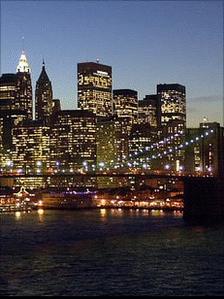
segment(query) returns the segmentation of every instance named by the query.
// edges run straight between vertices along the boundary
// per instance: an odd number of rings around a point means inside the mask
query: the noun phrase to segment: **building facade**
[[[0,78],[0,111],[5,110],[14,110],[15,108],[16,91],[17,83],[17,78],[16,74],[10,74],[12,73],[8,74],[2,74],[2,76]]]
[[[40,121],[28,120],[18,125],[13,128],[13,162],[16,168],[21,168],[24,172],[29,173],[37,173],[48,169],[50,161],[50,128]]]
[[[168,122],[175,120],[176,121],[177,120],[182,121],[185,125],[186,123],[186,90],[185,86],[178,84],[158,84],[157,87],[157,95],[159,95],[161,99],[161,125],[166,126]]]
[[[132,128],[131,133],[129,139],[129,150],[131,161],[132,159],[133,166],[137,167],[140,166],[145,165],[145,168],[150,168],[150,169],[154,167],[156,161],[152,160],[151,158],[154,153],[152,148],[150,150],[150,146],[156,143],[160,137],[160,133],[157,129],[152,127],[147,123],[143,124],[135,124]],[[161,166],[156,163],[156,167],[158,168]]]
[[[137,91],[129,89],[115,89],[117,90],[113,90],[113,111],[115,115],[119,118],[129,118],[131,123],[132,124],[137,123],[138,111],[138,95]]]
[[[18,110],[26,111],[28,119],[32,120],[33,118],[33,104],[32,91],[31,74],[31,70],[28,63],[25,53],[23,51],[20,58],[19,63],[17,67],[17,74],[16,72],[17,80],[16,91],[15,104],[15,108]]]
[[[42,69],[41,73],[36,83],[35,96],[35,118],[38,120],[42,120],[47,123],[48,123],[52,114],[53,108],[53,93],[52,88],[51,81],[50,81],[45,69],[45,64],[43,61]]]
[[[220,126],[220,124],[215,122],[213,123],[208,122],[200,123],[199,128],[188,128],[186,131],[186,139],[189,144],[185,150],[185,167],[186,171],[192,173],[207,174],[211,174],[217,176],[224,176],[224,128]],[[209,134],[204,138],[198,138],[198,142],[191,144],[190,141],[198,136],[202,136],[207,133]],[[210,131],[213,130],[213,132]]]
[[[78,75],[78,108],[92,112],[97,116],[107,117],[111,116],[113,112],[112,97],[112,70],[111,66],[109,66],[93,62],[86,62],[84,63],[78,63],[77,69]]]
[[[51,156],[52,166],[55,167],[56,166],[67,171],[80,169],[94,165],[96,161],[96,119],[94,114],[88,111],[80,110],[62,110],[54,114],[52,118],[51,137]]]
[[[97,136],[96,140],[97,148],[97,167],[100,168],[103,164],[102,168],[106,169],[107,168],[114,168],[117,164],[121,165],[125,161],[126,161],[129,153],[128,142],[129,134],[128,127],[130,120],[129,118],[119,118],[116,116],[108,118],[98,118],[97,123]]]
[[[56,113],[57,112],[61,111],[61,104],[60,99],[53,99],[52,106],[52,114]]]
[[[167,150],[167,155],[163,157],[164,165],[169,165],[170,169],[179,171],[179,167],[183,165],[185,160],[184,154],[184,149],[178,147],[185,142],[186,118],[186,89],[184,85],[178,84],[157,84],[157,95],[159,95],[161,100],[161,123],[163,134],[163,136],[166,141],[166,146],[164,149],[165,153]],[[170,149],[173,152],[169,152]],[[173,136],[173,138],[169,137]]]
[[[138,102],[138,123],[141,124],[148,124],[151,126],[149,127],[159,128],[161,125],[161,103],[160,96],[156,94],[154,95],[155,94],[151,95],[146,95],[144,99]]]

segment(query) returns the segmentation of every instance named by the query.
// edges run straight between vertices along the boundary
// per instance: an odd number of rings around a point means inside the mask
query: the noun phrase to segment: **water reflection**
[[[163,216],[161,217],[165,216],[165,214],[163,210],[156,210],[152,209],[151,211],[151,215],[154,216]]]
[[[103,220],[104,220],[105,217],[106,219],[107,214],[107,210],[105,209],[100,209],[100,215]]]
[[[15,214],[16,221],[17,219],[18,221],[21,217],[21,212],[20,211],[16,211]]]
[[[110,209],[110,212],[112,216],[122,216],[123,214],[123,210],[120,208],[116,209]]]
[[[38,209],[28,214],[21,213],[5,214],[1,229],[1,237],[4,241],[1,245],[1,277],[7,278],[5,282],[0,279],[0,293],[12,296],[22,296],[35,295],[44,296],[55,295],[76,296],[83,295],[98,296],[118,294],[141,296],[153,295],[158,296],[169,295],[173,296],[190,295],[223,295],[223,226],[216,229],[204,229],[198,226],[195,231],[184,225],[183,220],[171,213],[166,213],[165,217],[154,217],[149,210],[134,210],[102,209],[87,211],[58,211]],[[21,220],[17,221],[15,215],[21,216]],[[43,223],[39,222],[39,217],[43,219]],[[148,212],[148,217],[143,214]],[[160,215],[160,211],[156,212]]]
[[[42,222],[43,222],[44,218],[43,216],[44,214],[44,210],[42,209],[38,209],[37,212],[39,217],[39,221]]]

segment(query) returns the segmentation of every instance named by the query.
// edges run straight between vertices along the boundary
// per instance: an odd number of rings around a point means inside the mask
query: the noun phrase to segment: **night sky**
[[[223,1],[217,1],[1,1],[1,73],[12,73],[16,71],[16,67],[23,47],[22,39],[24,35],[24,47],[32,72],[33,89],[41,70],[43,56],[45,61],[48,74],[53,86],[54,98],[60,98],[63,109],[75,109],[77,105],[77,63],[99,59],[100,63],[111,65],[113,69],[113,89],[123,88],[134,89],[138,91],[140,100],[147,94],[156,93],[156,83],[179,83],[186,86],[187,96],[187,126],[197,127],[205,115],[211,121],[222,122],[223,72]]]

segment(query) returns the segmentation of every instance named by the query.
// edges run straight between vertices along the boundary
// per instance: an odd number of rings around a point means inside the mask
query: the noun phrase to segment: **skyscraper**
[[[58,162],[61,166],[66,168],[66,169],[83,167],[84,162],[89,164],[95,164],[96,156],[96,119],[94,114],[90,112],[86,111],[78,110],[63,110],[57,112],[53,115],[51,133],[51,155],[53,164]]]
[[[128,129],[128,125],[130,121],[129,118],[119,118],[116,116],[108,118],[98,118],[97,123],[97,136],[96,140],[97,144],[97,166],[99,166],[99,163],[105,163],[105,165],[113,167],[116,163],[120,163],[124,161],[127,157],[129,152],[128,151],[128,140],[129,134]]]
[[[121,117],[129,118],[132,124],[136,123],[137,122],[138,110],[138,95],[137,91],[129,89],[115,89],[117,90],[113,90],[113,96],[114,114],[118,116],[120,118]]]
[[[200,124],[200,128],[188,128],[186,131],[186,139],[189,143],[189,145],[185,151],[185,168],[187,172],[210,173],[214,175],[224,176],[224,128],[219,125],[221,124],[214,122],[205,122]],[[207,133],[208,134],[206,138],[200,138],[197,143],[190,143],[191,139],[193,139],[198,136],[202,136]],[[210,131],[213,130],[213,133]]]
[[[39,165],[46,167],[50,160],[50,128],[44,124],[40,121],[33,120],[31,121],[29,120],[19,124],[13,128],[13,147],[14,145],[13,154],[13,160],[16,166],[21,168],[26,167],[31,167],[33,171],[35,167]]]
[[[15,104],[15,108],[26,112],[28,116],[28,119],[33,119],[32,110],[33,105],[32,100],[32,92],[31,75],[31,71],[25,54],[23,50],[17,68],[17,75],[16,73],[17,79],[16,93]]]
[[[186,95],[185,86],[178,84],[158,84],[157,87],[157,93],[161,98],[161,120],[162,126],[167,126],[167,125],[170,121],[177,120],[182,122],[185,129],[186,125]]]
[[[161,123],[161,105],[160,96],[156,94],[151,94],[153,95],[146,95],[144,99],[138,102],[138,123],[141,124],[149,124],[150,126],[151,127],[156,128],[160,127]]]
[[[165,138],[172,136],[174,137],[165,145],[168,147],[173,147],[178,146],[183,143],[185,139],[186,121],[186,93],[185,86],[178,84],[157,84],[157,95],[159,95],[161,99],[161,122],[163,133]],[[173,153],[167,154],[167,161],[164,162],[169,163],[171,168],[178,170],[180,166],[184,163],[184,151],[183,149],[177,150]]]
[[[17,74],[3,74],[0,78],[0,116],[2,120],[2,146],[4,150],[11,150],[12,146],[12,131],[13,127],[24,120],[28,118],[28,112],[24,109],[23,105],[18,105],[20,104],[18,100],[19,98],[18,89],[21,90],[18,86],[20,82],[20,76]]]
[[[97,116],[107,116],[105,117],[111,116],[113,112],[112,97],[112,70],[111,66],[109,66],[93,62],[87,62],[83,63],[78,63],[78,107],[83,110],[87,110],[93,112]]]
[[[42,120],[46,122],[47,123],[52,113],[53,107],[53,93],[52,88],[51,81],[50,81],[45,69],[45,64],[43,60],[42,70],[40,75],[36,83],[35,96],[35,118],[38,120]]]
[[[2,75],[0,78],[0,110],[11,110],[15,109],[16,88],[17,86],[17,78],[16,74],[2,74]]]

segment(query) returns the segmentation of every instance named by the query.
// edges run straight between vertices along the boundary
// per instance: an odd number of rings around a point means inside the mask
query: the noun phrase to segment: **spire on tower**
[[[22,50],[22,53],[19,60],[19,63],[16,70],[18,72],[26,72],[30,73],[31,71],[30,67],[29,66],[28,61],[25,54],[24,50]]]
[[[46,72],[45,66],[45,62],[43,57],[42,65],[42,69],[39,77],[37,81],[39,82],[42,81],[50,81]]]
[[[24,53],[24,48],[25,50],[24,43],[24,36],[22,36],[22,53]]]

